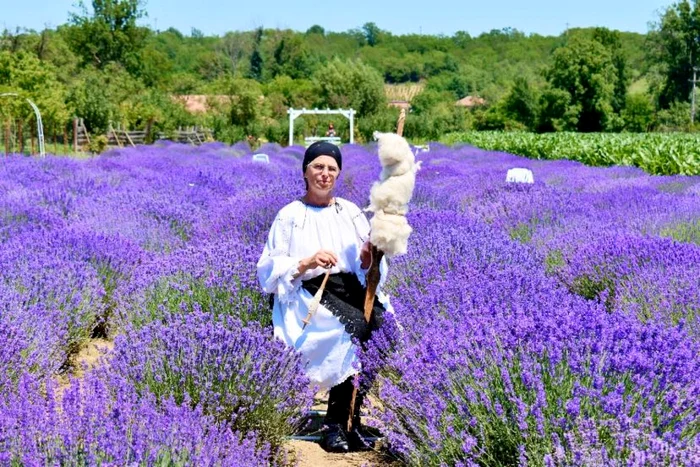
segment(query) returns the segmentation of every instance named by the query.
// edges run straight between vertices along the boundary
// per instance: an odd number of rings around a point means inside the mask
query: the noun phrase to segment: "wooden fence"
[[[132,147],[142,144],[146,144],[150,140],[166,139],[186,144],[197,145],[213,140],[211,130],[195,127],[193,128],[180,129],[170,133],[158,133],[149,138],[149,129],[129,131],[111,128],[105,135],[108,147]],[[46,152],[51,153],[83,152],[89,150],[92,140],[97,135],[91,135],[87,130],[82,120],[75,118],[71,124],[61,128],[45,128],[44,133]],[[38,153],[38,143],[35,122],[18,120],[4,122],[0,135],[0,151],[4,150],[5,154],[14,153],[20,153],[33,155]]]

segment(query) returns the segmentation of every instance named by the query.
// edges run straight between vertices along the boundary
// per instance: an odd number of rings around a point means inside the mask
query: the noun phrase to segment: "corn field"
[[[594,166],[608,166],[615,165],[636,166],[653,175],[700,175],[700,135],[687,133],[622,133],[618,134],[604,133],[552,133],[548,134],[489,132],[450,133],[441,141],[451,145],[463,143],[484,149],[510,153],[536,159],[570,159]]]
[[[425,86],[423,83],[411,83],[407,84],[385,84],[384,89],[386,97],[390,100],[410,102],[413,98],[423,90]]]

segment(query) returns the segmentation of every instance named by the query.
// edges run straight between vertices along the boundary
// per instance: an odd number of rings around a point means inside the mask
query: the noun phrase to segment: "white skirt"
[[[283,305],[275,298],[272,317],[275,337],[283,341],[287,346],[295,349],[303,355],[306,373],[312,384],[316,385],[323,391],[343,382],[361,369],[356,347],[350,334],[346,332],[344,324],[329,310],[321,304],[305,329],[302,321],[307,315],[309,305],[314,297],[301,286],[296,293],[297,299]],[[378,292],[377,297],[388,313],[393,313],[388,297]]]

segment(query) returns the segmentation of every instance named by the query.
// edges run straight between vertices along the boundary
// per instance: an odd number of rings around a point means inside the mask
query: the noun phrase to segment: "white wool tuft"
[[[379,148],[378,152],[382,171],[380,177],[382,181],[389,177],[402,175],[412,170],[415,163],[415,157],[407,141],[402,137],[394,133],[386,133],[374,132],[373,137],[379,141]]]
[[[371,222],[371,232],[370,241],[389,257],[404,254],[407,250],[407,241],[412,229],[405,218],[415,185],[416,174],[420,167],[420,163],[415,163],[415,157],[410,147],[405,139],[397,134],[375,132],[374,136],[378,141],[378,152],[382,169],[379,181],[374,183],[370,192],[370,205],[366,210],[375,212]]]
[[[404,254],[407,252],[408,238],[412,231],[412,229],[404,215],[387,214],[382,211],[377,211],[374,215],[371,222],[370,242],[390,257]]]
[[[415,157],[408,144],[404,138],[396,134],[375,132],[374,136],[379,140],[379,157],[382,168],[379,182],[375,182],[370,193],[370,205],[366,210],[376,212],[382,210],[388,213],[397,214],[406,214],[409,202],[415,186],[415,176],[421,165],[415,163]]]

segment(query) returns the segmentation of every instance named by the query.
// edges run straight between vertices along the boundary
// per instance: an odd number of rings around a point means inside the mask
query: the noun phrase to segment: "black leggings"
[[[326,424],[340,424],[344,430],[347,426],[350,415],[350,406],[354,387],[353,382],[354,377],[350,377],[342,383],[332,387],[329,394],[328,405],[328,410],[324,422]],[[360,425],[360,408],[364,399],[364,392],[361,387],[357,393],[354,410],[352,425],[357,429]]]

